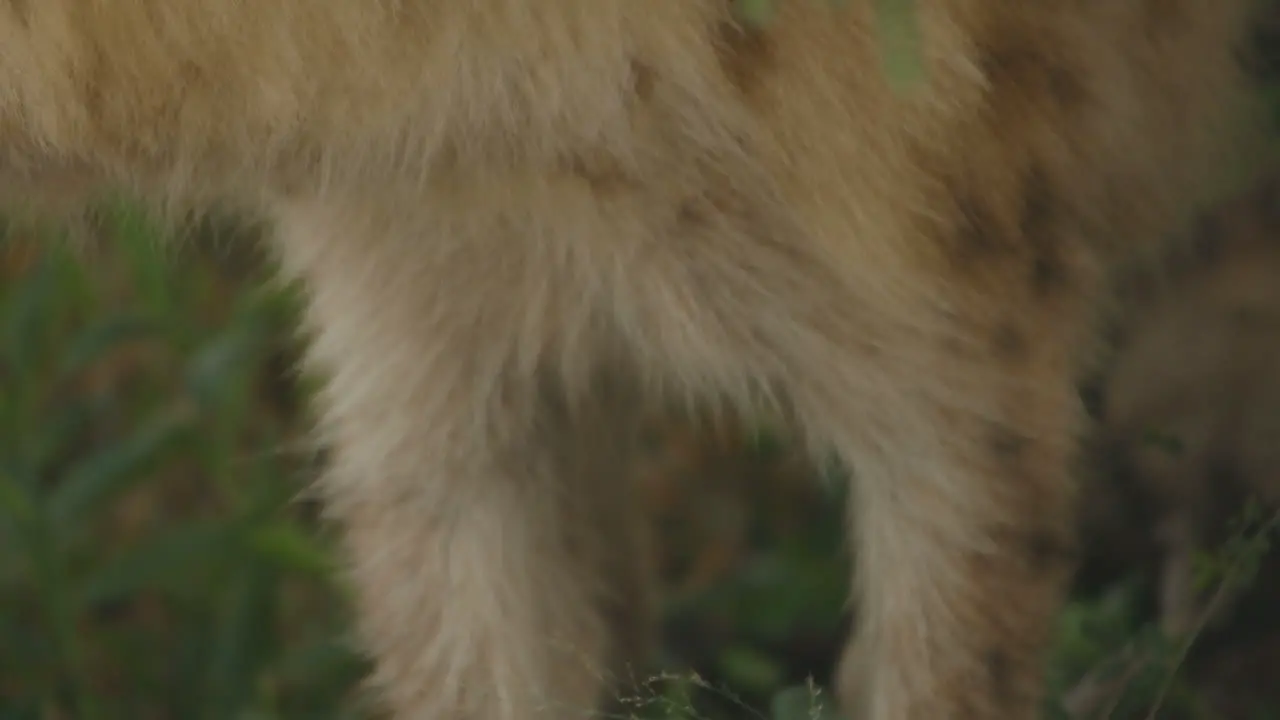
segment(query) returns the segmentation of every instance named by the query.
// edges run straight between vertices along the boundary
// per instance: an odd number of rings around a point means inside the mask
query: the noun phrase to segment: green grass
[[[344,602],[333,572],[328,543],[317,531],[312,504],[293,502],[312,472],[296,405],[303,388],[285,386],[277,367],[290,352],[295,300],[288,291],[247,280],[254,289],[236,294],[231,252],[184,252],[180,258],[162,256],[137,220],[120,213],[107,227],[112,252],[83,263],[50,246],[0,287],[0,677],[0,718],[355,718],[341,700],[364,667],[346,647]],[[8,239],[10,267],[24,247]]]

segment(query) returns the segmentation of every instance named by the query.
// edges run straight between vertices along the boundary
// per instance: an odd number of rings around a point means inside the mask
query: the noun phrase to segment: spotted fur
[[[1202,221],[1187,247],[1171,254],[1163,268],[1146,274],[1147,283],[1138,286],[1121,320],[1121,336],[1104,382],[1099,433],[1099,474],[1092,478],[1094,502],[1122,502],[1121,492],[1131,492],[1153,517],[1139,525],[1154,543],[1161,560],[1160,607],[1163,630],[1174,636],[1192,631],[1204,614],[1206,596],[1197,589],[1193,575],[1195,555],[1216,549],[1246,500],[1257,502],[1268,514],[1280,509],[1280,454],[1276,453],[1277,411],[1280,406],[1280,297],[1274,278],[1280,274],[1280,186],[1274,173],[1268,181],[1232,199]],[[1226,618],[1236,594],[1229,587],[1216,602],[1217,619]]]

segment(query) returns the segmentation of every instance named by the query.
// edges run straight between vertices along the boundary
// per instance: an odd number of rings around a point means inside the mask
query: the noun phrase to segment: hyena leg
[[[686,298],[689,305],[665,312],[680,324],[652,334],[682,339],[665,347],[688,377],[717,373],[731,392],[780,397],[818,453],[834,450],[854,471],[856,485],[851,510],[860,628],[842,663],[839,693],[847,711],[860,720],[1025,720],[1038,715],[1046,647],[1073,563],[1074,494],[1067,467],[1080,408],[1070,373],[1071,332],[1037,325],[1025,306],[979,313],[969,329],[953,307],[944,312],[933,298],[948,296],[930,275],[912,276],[920,295],[894,297],[897,307],[881,308],[816,258],[761,237],[731,265],[710,258],[686,274],[699,280],[660,294],[665,298]],[[713,249],[714,235],[695,246]]]
[[[351,477],[334,497],[334,512],[344,533],[363,633],[376,664],[373,681],[398,717],[452,720],[592,718],[613,691],[622,691],[641,669],[631,665],[645,660],[651,635],[647,556],[626,477],[630,444],[611,422],[615,414],[566,415],[558,404],[540,396],[530,432],[509,439],[485,438],[491,453],[421,459],[409,482],[420,486],[391,490],[388,478],[371,475]],[[425,444],[433,432],[457,430],[456,423],[481,419],[426,417],[417,433]]]
[[[421,491],[388,489],[385,476],[352,477],[335,497],[334,512],[344,534],[364,637],[377,667],[372,680],[398,718],[484,719],[591,718],[614,690],[622,691],[641,669],[630,664],[644,661],[650,637],[648,579],[635,509],[622,473],[629,465],[623,441],[598,415],[589,422],[573,422],[542,404],[535,429],[521,440],[501,442],[500,454],[434,461],[424,457],[410,481],[421,484]],[[424,426],[436,425],[459,420],[424,417]]]
[[[1073,563],[1073,493],[1068,471],[1069,438],[1075,417],[1070,388],[1025,387],[1024,406],[992,411],[998,397],[940,397],[914,391],[903,377],[901,397],[876,405],[875,432],[870,438],[851,420],[824,429],[855,472],[850,514],[859,619],[838,671],[839,696],[856,718],[948,718],[1027,719],[1039,716],[1045,657],[1053,617],[1058,610]],[[995,394],[1010,390],[1005,382],[992,379],[985,391]]]
[[[306,236],[284,242],[286,267],[305,281],[310,299],[307,313],[315,330],[310,359],[328,376],[320,407],[334,462],[321,488],[342,536],[363,644],[375,661],[371,683],[394,717],[417,720],[554,720],[594,717],[618,679],[630,676],[624,660],[644,650],[648,593],[642,541],[624,475],[630,437],[613,423],[619,419],[612,394],[579,389],[570,405],[550,373],[514,370],[512,332],[500,322],[529,297],[501,269],[523,270],[522,264],[486,268],[469,295],[434,296],[437,287],[471,280],[456,263],[435,274],[431,258],[414,257],[416,237],[389,250],[378,238],[317,212]],[[362,243],[326,242],[328,231],[362,238]],[[499,287],[481,285],[487,276]]]

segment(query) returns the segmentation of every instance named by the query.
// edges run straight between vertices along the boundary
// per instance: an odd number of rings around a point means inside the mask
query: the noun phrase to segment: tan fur
[[[1193,584],[1193,556],[1213,549],[1229,517],[1239,512],[1241,500],[1252,499],[1273,511],[1280,506],[1280,255],[1280,175],[1236,199],[1206,218],[1193,255],[1174,258],[1173,269],[1138,297],[1125,318],[1126,330],[1107,380],[1100,437],[1104,463],[1115,470],[1099,482],[1127,482],[1156,513],[1155,533],[1163,556],[1161,618],[1165,631],[1174,635],[1192,630],[1204,611],[1203,599]]]
[[[5,0],[0,3],[0,167],[4,187],[66,188],[87,180],[128,184],[155,200],[181,207],[219,201],[259,207],[278,227],[275,244],[287,272],[307,284],[313,366],[327,375],[323,429],[337,456],[324,488],[345,536],[375,682],[397,717],[436,720],[528,720],[589,715],[645,638],[642,541],[617,474],[626,447],[616,423],[653,398],[785,411],[816,453],[833,450],[857,472],[851,517],[862,628],[843,663],[840,693],[849,712],[868,719],[1031,718],[1040,702],[1043,655],[1074,547],[1067,463],[1079,414],[1071,385],[1111,256],[1155,241],[1211,189],[1210,170],[1230,164],[1248,116],[1237,61],[1249,0],[944,0],[916,4],[927,82],[899,96],[885,80],[872,1],[779,0],[766,28],[743,26],[728,0],[243,0]]]

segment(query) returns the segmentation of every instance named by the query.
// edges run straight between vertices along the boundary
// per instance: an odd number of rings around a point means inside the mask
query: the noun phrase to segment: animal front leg
[[[541,428],[519,447],[508,447],[510,465],[496,454],[467,463],[423,462],[409,482],[421,485],[422,493],[389,491],[392,478],[373,475],[349,478],[351,486],[336,495],[333,507],[348,551],[363,634],[376,665],[373,680],[397,718],[456,720],[593,718],[641,673],[652,635],[650,589],[643,538],[624,476],[628,444],[597,416],[593,423],[566,423],[544,411]]]
[[[615,683],[629,674],[627,661],[644,650],[647,587],[639,532],[624,477],[629,436],[619,421],[631,407],[594,387],[564,388],[567,377],[547,368],[550,342],[516,330],[538,307],[522,283],[525,262],[491,263],[477,243],[426,242],[419,233],[381,220],[389,216],[311,204],[283,216],[280,243],[286,269],[306,285],[312,362],[327,379],[320,397],[325,438],[333,448],[333,465],[321,485],[328,509],[340,529],[363,643],[375,663],[371,681],[395,718],[418,720],[555,720],[594,717]],[[466,249],[455,256],[438,250],[441,245]]]
[[[888,411],[898,424],[874,446],[858,445],[859,452],[849,454],[857,471],[851,511],[859,614],[855,639],[845,653],[839,679],[841,697],[847,707],[862,709],[866,718],[1030,718],[1038,716],[1049,631],[1071,569],[1073,500],[1061,439],[1024,431],[1011,422],[928,407],[928,401],[904,399],[902,407]]]
[[[1009,329],[991,333],[964,327],[960,318],[928,318],[936,310],[925,293],[900,325],[889,312],[877,313],[857,290],[803,253],[782,254],[764,242],[747,247],[761,255],[733,265],[709,263],[687,274],[699,280],[658,296],[688,298],[689,304],[652,316],[670,321],[651,330],[652,338],[680,338],[660,347],[682,377],[710,377],[749,407],[760,399],[781,401],[817,454],[833,450],[854,470],[851,521],[859,634],[841,662],[839,696],[846,715],[854,720],[1029,720],[1039,713],[1051,623],[1063,600],[1074,557],[1075,495],[1068,469],[1080,407],[1066,360],[1073,337],[1064,324],[1058,332],[1027,322],[1039,335],[1035,346]],[[995,314],[978,324],[1006,325]]]
[[[1051,624],[1064,598],[1075,555],[1075,494],[1069,468],[1081,408],[1065,358],[1071,337],[1064,327],[1060,338],[1044,327],[1036,348],[996,332],[998,352],[1026,358],[992,356],[953,320],[938,337],[921,331],[922,323],[900,328],[870,312],[814,264],[799,267],[814,283],[786,283],[798,261],[779,256],[750,266],[768,269],[752,288],[732,295],[735,276],[716,276],[715,296],[697,296],[697,287],[685,290],[700,303],[679,314],[711,329],[668,351],[681,368],[700,370],[699,361],[712,356],[730,391],[742,386],[733,373],[742,372],[782,400],[818,454],[832,449],[854,470],[851,517],[858,611],[857,637],[845,654],[839,674],[839,698],[847,716],[855,720],[1028,720],[1039,714]],[[724,353],[708,353],[706,337],[730,340]],[[749,312],[719,311],[724,296]],[[825,294],[823,303],[796,292]]]
[[[829,364],[795,374],[800,421],[821,446],[834,448],[854,472],[850,511],[857,617],[855,636],[844,654],[837,681],[843,706],[858,720],[926,720],[934,718],[1024,720],[1039,716],[1051,628],[1075,563],[1075,490],[1070,468],[1081,409],[1065,364],[1069,339],[1044,332],[1036,348],[1019,343],[1016,362],[976,340],[989,334],[968,335],[958,321],[940,338],[905,329],[890,358],[861,358],[859,374]]]

